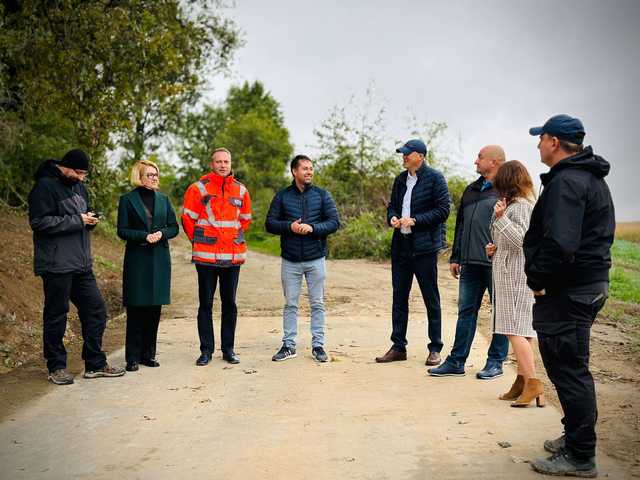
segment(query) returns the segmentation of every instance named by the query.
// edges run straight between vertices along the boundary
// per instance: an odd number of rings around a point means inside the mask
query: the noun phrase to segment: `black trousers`
[[[444,346],[441,337],[441,313],[440,298],[437,281],[438,270],[437,266],[438,252],[430,254],[413,256],[413,243],[410,236],[403,236],[398,248],[392,252],[392,279],[393,295],[392,318],[392,332],[391,339],[394,349],[400,351],[406,351],[407,339],[406,339],[409,309],[409,297],[414,275],[416,278],[427,310],[429,343],[427,347],[430,352],[440,352]]]
[[[536,297],[536,302],[533,309],[534,326],[538,334],[539,347],[542,359],[549,378],[556,388],[564,415],[563,421],[567,450],[575,459],[586,460],[596,455],[596,435],[597,407],[594,380],[589,370],[590,342],[590,330],[597,314],[606,301],[606,288],[588,287],[580,290]]]
[[[70,299],[76,307],[80,318],[83,339],[82,358],[85,363],[85,370],[98,370],[106,365],[106,356],[102,350],[102,339],[106,324],[106,305],[97,285],[95,277],[92,271],[87,272],[59,274],[46,274],[42,276],[44,292],[43,329],[43,350],[49,372],[66,368],[67,364],[67,354],[63,341],[66,328]]]
[[[156,353],[157,335],[162,306],[158,305],[152,306],[128,306],[126,310],[127,312],[125,354],[126,363],[139,363],[144,360],[155,359]]]
[[[200,341],[200,349],[202,353],[214,354],[215,349],[212,312],[214,295],[218,281],[220,286],[221,310],[221,351],[226,352],[233,351],[237,317],[236,294],[239,278],[240,266],[218,267],[196,264],[198,276],[199,302],[198,317],[198,330]]]

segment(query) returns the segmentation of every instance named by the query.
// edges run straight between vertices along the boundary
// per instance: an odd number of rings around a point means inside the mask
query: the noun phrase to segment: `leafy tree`
[[[390,231],[386,224],[386,209],[393,180],[402,168],[393,146],[399,143],[390,139],[386,129],[384,108],[377,107],[370,88],[361,107],[352,98],[347,107],[335,107],[327,118],[315,132],[320,152],[317,173],[317,183],[325,187],[333,194],[342,217],[343,228],[329,241],[330,254],[338,258],[368,257],[385,258],[390,255]],[[450,157],[450,140],[446,134],[447,126],[444,122],[429,122],[421,124],[415,118],[410,121],[410,136],[424,138],[428,150],[426,158],[427,164],[443,172],[447,178],[453,202],[458,202],[467,181],[456,173]]]
[[[261,238],[265,236],[262,227],[270,201],[276,190],[282,187],[287,181],[285,174],[287,162],[291,158],[293,150],[278,102],[265,88],[260,81],[231,87],[223,104],[205,106],[201,111],[189,114],[175,133],[175,151],[182,163],[173,194],[176,200],[180,199],[189,184],[209,170],[211,152],[218,147],[228,148],[232,153],[234,175],[246,184],[252,197],[254,227],[249,232],[249,238]]]
[[[209,169],[211,152],[218,147],[228,148],[232,152],[234,173],[240,179],[253,191],[263,188],[272,189],[280,188],[285,182],[285,166],[292,154],[293,149],[289,140],[289,132],[285,126],[279,104],[260,82],[256,81],[251,84],[245,82],[241,87],[231,87],[225,100],[221,105],[207,105],[199,112],[190,114],[175,132],[175,151],[182,162],[181,176],[195,178]]]
[[[34,144],[40,142],[38,124],[56,118],[63,123],[67,134],[54,151],[68,144],[80,146],[93,155],[92,183],[99,196],[111,191],[113,175],[104,154],[109,149],[122,145],[129,153],[124,157],[126,165],[155,150],[166,129],[177,122],[183,109],[197,100],[203,76],[215,74],[226,68],[234,52],[241,44],[237,27],[221,14],[222,3],[217,0],[127,0],[61,0],[54,2],[43,0],[25,0],[20,2],[4,1],[0,10],[0,72],[7,94],[0,97],[0,132],[9,119],[14,119],[26,127],[16,144]],[[3,154],[3,161],[24,162],[28,150],[18,148]],[[15,185],[19,178],[10,178],[9,183]],[[106,195],[101,203],[110,204]]]

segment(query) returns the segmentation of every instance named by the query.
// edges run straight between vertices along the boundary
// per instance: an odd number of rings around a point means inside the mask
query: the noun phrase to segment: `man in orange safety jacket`
[[[225,148],[219,148],[213,151],[211,162],[211,172],[190,186],[185,193],[181,218],[184,231],[192,244],[192,261],[196,266],[198,276],[199,306],[197,319],[201,354],[195,364],[202,367],[210,362],[214,351],[214,334],[212,314],[213,299],[218,281],[220,286],[221,308],[221,347],[223,359],[230,363],[236,364],[240,362],[234,351],[234,342],[237,317],[236,294],[239,278],[240,266],[245,262],[247,249],[244,235],[251,222],[251,202],[249,194],[245,186],[234,178],[231,168],[231,153]]]

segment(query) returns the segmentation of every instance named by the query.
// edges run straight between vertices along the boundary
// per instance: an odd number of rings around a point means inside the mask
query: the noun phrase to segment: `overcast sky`
[[[211,98],[223,99],[230,84],[259,79],[282,105],[283,114],[297,152],[313,152],[314,130],[326,118],[333,106],[346,104],[353,95],[363,98],[367,87],[373,84],[378,102],[387,109],[387,122],[392,139],[407,138],[407,117],[410,112],[422,120],[447,122],[452,137],[461,139],[461,149],[455,152],[455,159],[471,175],[477,151],[485,144],[498,143],[505,147],[508,159],[521,159],[535,177],[547,169],[540,163],[536,138],[528,136],[528,127],[542,124],[552,114],[565,113],[581,118],[588,133],[584,141],[613,165],[608,180],[615,201],[618,221],[640,220],[640,162],[635,141],[640,135],[640,1],[438,1],[278,1],[238,0],[235,8],[227,11],[243,31],[246,45],[238,52],[230,78],[211,81]]]

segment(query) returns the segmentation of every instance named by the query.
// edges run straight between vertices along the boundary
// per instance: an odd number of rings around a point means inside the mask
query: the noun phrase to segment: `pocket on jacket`
[[[234,206],[239,208],[242,207],[243,203],[243,199],[239,197],[230,197],[229,199],[229,203]]]
[[[235,237],[233,242],[237,245],[241,245],[245,243],[244,231],[241,228],[238,232],[237,236]]]
[[[218,240],[217,237],[212,237],[205,235],[205,229],[201,227],[195,227],[194,230],[193,243],[199,243],[211,245],[215,244]]]

